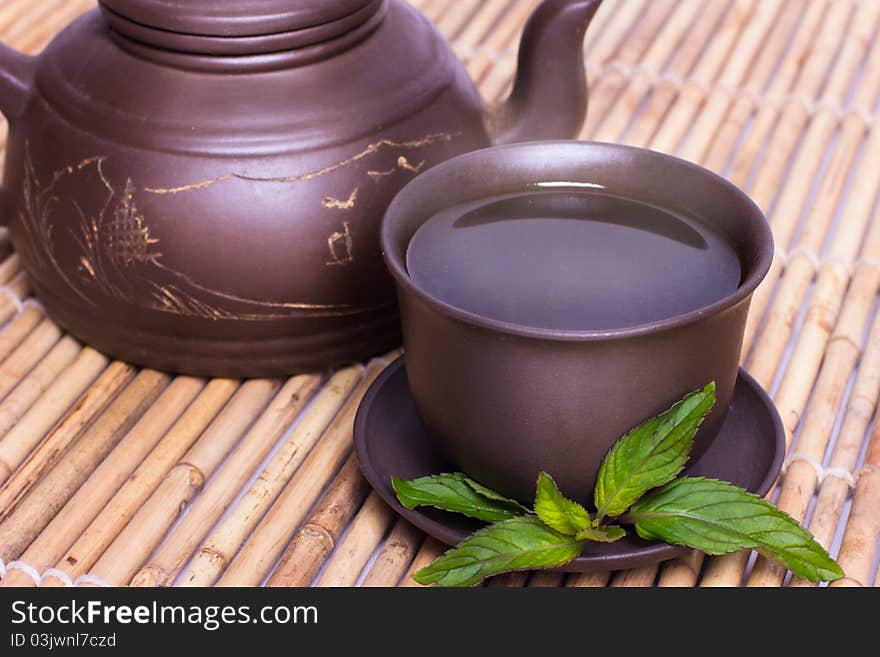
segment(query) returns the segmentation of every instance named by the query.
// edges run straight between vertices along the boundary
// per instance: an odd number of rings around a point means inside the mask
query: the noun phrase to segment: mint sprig
[[[441,586],[470,586],[491,575],[516,570],[559,567],[578,557],[587,541],[612,542],[626,535],[624,527],[606,522],[610,518],[633,526],[642,538],[692,547],[713,555],[753,548],[790,569],[796,575],[814,582],[843,578],[844,572],[804,527],[768,502],[729,483],[704,478],[678,477],[688,460],[698,428],[715,403],[715,384],[690,394],[662,414],[639,425],[616,442],[601,464],[594,495],[596,510],[592,515],[583,505],[564,496],[548,473],[539,473],[534,512],[459,473],[437,475],[406,481],[394,477],[392,484],[402,504],[408,508],[425,505],[464,514],[493,524],[481,529],[413,575],[416,582]]]
[[[726,482],[703,478],[682,477],[654,491],[635,504],[628,512],[625,520],[634,524],[638,534],[645,539],[659,539],[669,543],[686,545],[714,555],[750,548],[786,566],[796,575],[814,582],[835,580],[845,576],[840,567],[797,521],[765,500]]]
[[[420,506],[431,506],[444,510],[456,512],[488,522],[495,522],[517,517],[529,512],[528,508],[485,487],[460,473],[445,473],[411,480],[403,480],[396,477],[392,478],[392,485],[399,500],[404,507],[410,509]]]
[[[674,479],[684,468],[692,449],[694,436],[698,428],[715,403],[715,384],[711,383],[702,390],[689,395],[660,415],[645,422],[628,433],[613,446],[604,459],[598,474],[594,498],[597,511],[596,521],[600,522],[607,516],[616,517],[623,513],[647,491]]]
[[[586,542],[561,533],[549,527],[536,517],[529,515],[492,524],[478,531],[459,545],[437,558],[431,565],[416,572],[413,579],[422,584],[434,584],[445,587],[474,585],[486,577],[504,572],[561,566],[571,561],[581,553]]]
[[[535,512],[540,520],[557,531],[566,535],[575,536],[580,532],[591,527],[592,523],[590,515],[582,505],[563,496],[555,482],[548,474],[541,472],[538,477],[536,497],[534,506]]]

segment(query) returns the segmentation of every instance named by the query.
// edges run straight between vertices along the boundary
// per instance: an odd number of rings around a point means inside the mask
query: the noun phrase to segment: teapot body
[[[429,22],[402,1],[390,0],[359,40],[333,52],[310,52],[310,60],[280,66],[271,57],[217,58],[221,65],[212,68],[210,60],[149,49],[114,33],[96,10],[70,25],[38,59],[32,88],[19,115],[11,121],[3,192],[11,236],[34,289],[52,317],[76,336],[110,355],[154,368],[210,376],[270,376],[319,369],[380,353],[400,343],[395,294],[379,253],[378,226],[387,204],[402,186],[421,171],[451,156],[490,145],[478,92],[450,50]]]
[[[0,110],[10,123],[0,210],[33,288],[51,317],[78,338],[112,356],[153,368],[204,376],[274,376],[323,369],[384,352],[400,343],[396,295],[379,250],[378,227],[391,198],[415,175],[448,158],[497,143],[576,136],[585,117],[587,96],[582,47],[584,32],[602,0],[541,0],[525,26],[514,87],[507,101],[487,111],[466,71],[431,22],[402,0],[99,0],[99,6],[67,27],[38,58],[29,58],[0,43]]]

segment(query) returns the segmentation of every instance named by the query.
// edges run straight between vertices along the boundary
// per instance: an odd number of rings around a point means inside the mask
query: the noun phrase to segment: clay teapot
[[[403,0],[100,0],[99,7],[74,21],[35,59],[0,45],[0,108],[10,124],[0,210],[33,288],[52,318],[80,339],[110,355],[153,368],[207,376],[270,376],[313,370],[367,357],[400,344],[394,285],[381,259],[377,230],[385,208],[399,189],[418,173],[457,154],[504,142],[575,137],[584,120],[587,98],[582,53],[583,35],[601,0],[546,0],[537,7],[525,30],[514,89],[506,103],[487,109],[465,70],[435,28]]]

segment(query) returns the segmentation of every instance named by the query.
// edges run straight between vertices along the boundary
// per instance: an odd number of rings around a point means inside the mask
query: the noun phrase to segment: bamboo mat
[[[582,138],[624,142],[677,154],[720,172],[748,191],[769,216],[778,244],[774,267],[754,298],[743,363],[776,400],[790,445],[786,471],[774,494],[777,504],[804,523],[837,558],[849,577],[835,585],[880,585],[876,561],[880,531],[880,425],[874,422],[880,388],[880,226],[874,204],[880,184],[880,126],[874,110],[880,84],[880,2],[873,0],[606,0],[590,29],[585,52],[591,85],[591,107]],[[442,548],[393,514],[363,482],[351,453],[352,420],[359,398],[386,363],[381,359],[331,375],[242,382],[173,377],[111,361],[63,334],[28,296],[27,282],[4,235],[0,273],[0,493],[0,585],[228,585],[411,586],[409,573],[431,561]],[[418,0],[413,2],[446,34],[489,100],[503,97],[510,85],[519,33],[536,0]],[[807,586],[767,561],[744,552],[716,559],[695,553],[659,566],[621,572],[574,575],[516,573],[492,579],[489,586],[631,586]],[[0,40],[34,53],[76,14],[93,6],[93,0],[1,0]]]

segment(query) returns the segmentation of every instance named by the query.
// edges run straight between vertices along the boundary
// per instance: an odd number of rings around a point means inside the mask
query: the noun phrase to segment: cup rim
[[[681,158],[644,148],[603,142],[563,140],[525,142],[486,148],[454,157],[423,172],[404,186],[387,209],[381,225],[380,237],[382,254],[387,267],[399,286],[423,302],[455,320],[481,328],[517,337],[566,342],[581,342],[638,337],[684,326],[721,313],[739,303],[751,295],[769,271],[774,255],[773,235],[765,215],[753,200],[732,182],[708,169]],[[688,312],[659,320],[619,328],[596,330],[557,329],[524,325],[495,319],[457,307],[427,292],[415,284],[406,267],[406,247],[400,253],[394,242],[404,224],[407,203],[424,188],[430,187],[437,178],[458,168],[471,168],[492,159],[500,152],[528,152],[546,147],[560,147],[582,151],[597,151],[651,159],[668,165],[687,169],[703,177],[711,184],[725,188],[742,201],[747,210],[743,215],[757,230],[756,248],[759,255],[735,290],[709,304]]]

